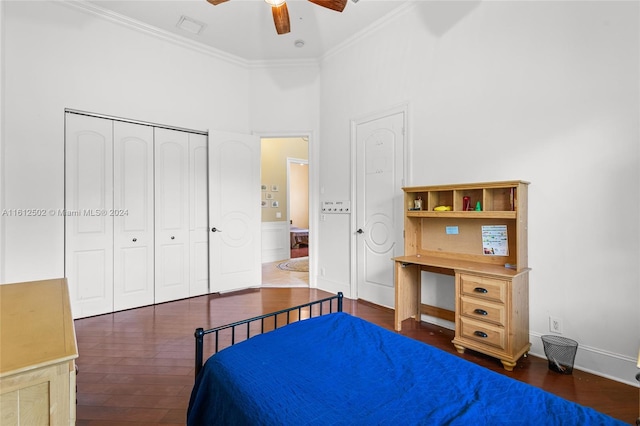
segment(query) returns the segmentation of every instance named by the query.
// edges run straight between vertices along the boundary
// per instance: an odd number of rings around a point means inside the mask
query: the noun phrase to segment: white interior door
[[[209,242],[210,292],[221,292],[261,285],[261,235],[260,140],[258,136],[221,132],[209,132]]]
[[[403,200],[401,188],[403,184],[404,174],[404,112],[400,111],[356,124],[356,233],[357,297],[383,306],[394,307],[395,302],[394,283],[394,266],[391,258],[403,254]]]
[[[68,280],[73,314],[74,318],[103,314],[113,310],[113,217],[107,213],[113,210],[113,164],[112,121],[75,114],[66,114],[65,128],[65,274]]]
[[[114,153],[113,197],[114,245],[114,311],[122,310],[154,303],[154,172],[153,162],[154,144],[153,128],[149,126],[117,121],[113,123],[114,133],[113,147]]]
[[[189,253],[190,249],[189,236],[189,134],[181,131],[156,128],[155,133],[155,291],[155,303],[159,303],[189,297]]]

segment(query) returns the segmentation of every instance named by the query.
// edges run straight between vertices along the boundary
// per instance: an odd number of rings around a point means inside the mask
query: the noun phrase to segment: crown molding
[[[328,51],[322,56],[321,61],[322,62],[343,51],[352,46],[372,33],[389,24],[394,20],[406,14],[414,11],[415,7],[415,2],[406,0],[405,4],[393,10],[386,15],[374,22],[340,44]]]
[[[176,34],[161,29],[103,8],[97,5],[84,0],[52,0],[55,2],[109,21],[174,44],[223,61],[248,68],[262,68],[281,67],[300,66],[317,67],[320,62],[316,59],[292,60],[248,60]]]
[[[229,54],[220,50],[172,33],[106,9],[84,0],[53,0],[56,2],[121,25],[137,31],[194,51],[237,65],[244,66],[248,66],[248,61],[237,56]]]
[[[319,60],[315,59],[297,59],[293,60],[276,60],[248,61],[249,65],[252,69],[267,68],[282,68],[301,67],[318,68],[320,64]]]

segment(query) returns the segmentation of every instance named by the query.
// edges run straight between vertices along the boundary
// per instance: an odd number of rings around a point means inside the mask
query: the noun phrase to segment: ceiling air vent
[[[182,16],[179,20],[176,26],[181,29],[188,32],[193,34],[198,35],[206,28],[206,24],[193,19],[186,16]]]

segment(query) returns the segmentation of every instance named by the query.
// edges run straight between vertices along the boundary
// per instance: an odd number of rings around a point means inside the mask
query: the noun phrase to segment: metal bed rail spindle
[[[333,301],[336,301],[336,312],[343,312],[343,293],[339,292],[337,295],[299,305],[278,311],[269,313],[206,330],[202,328],[197,328],[194,333],[195,341],[195,376],[197,377],[202,368],[204,361],[203,355],[204,349],[204,336],[208,334],[213,334],[214,342],[214,354],[220,350],[219,346],[220,332],[224,330],[231,329],[231,346],[236,343],[235,331],[236,327],[246,324],[246,339],[251,338],[250,325],[256,321],[260,321],[260,332],[255,335],[265,333],[265,319],[272,317],[274,318],[273,330],[278,328],[277,320],[279,315],[286,314],[286,324],[290,324],[291,320],[290,312],[298,310],[297,321],[301,320],[302,314],[302,309],[309,308],[309,318],[313,318],[313,306],[318,305],[318,316],[324,315],[323,304],[328,303],[328,313],[334,313]]]

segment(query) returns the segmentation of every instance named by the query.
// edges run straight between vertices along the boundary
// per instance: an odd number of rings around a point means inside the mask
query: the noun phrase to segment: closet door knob
[[[173,240],[175,239],[175,236],[172,236],[170,237],[172,241]]]
[[[218,229],[215,227],[214,226],[211,230],[211,232],[222,232],[222,231]]]
[[[132,242],[133,240],[133,242],[137,242],[137,238],[133,238]]]
[[[358,234],[363,234],[364,232],[361,228],[356,231]]]

